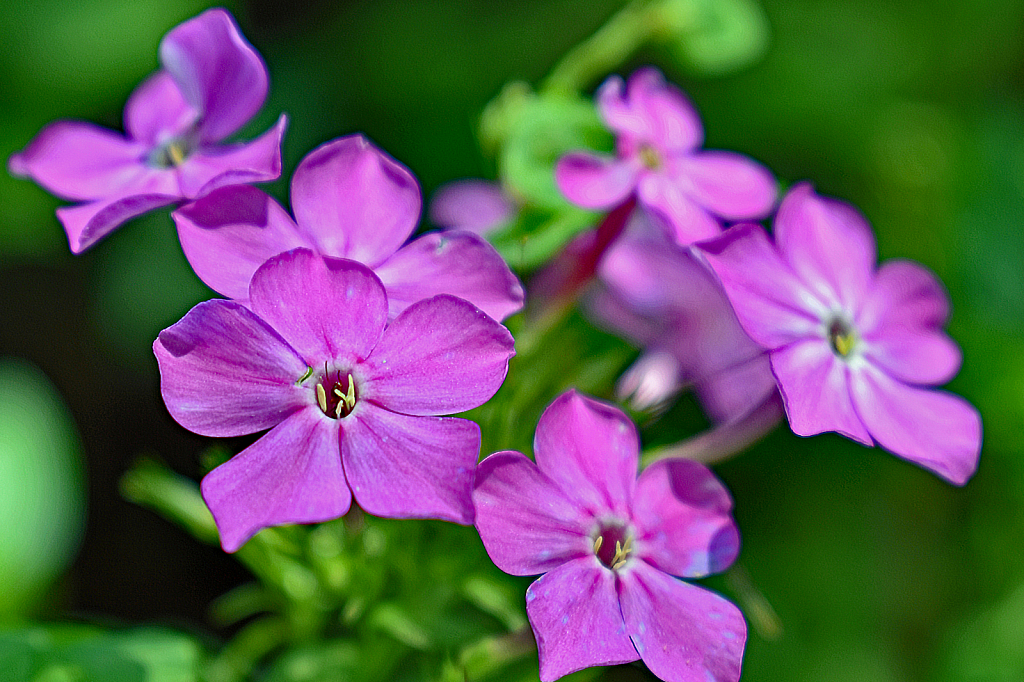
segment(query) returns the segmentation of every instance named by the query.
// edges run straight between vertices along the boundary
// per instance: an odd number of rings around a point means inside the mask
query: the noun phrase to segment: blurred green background
[[[985,442],[979,472],[960,490],[877,449],[869,450],[832,435],[800,440],[782,426],[757,447],[716,469],[733,491],[744,547],[739,561],[747,579],[712,582],[743,605],[753,625],[742,680],[897,682],[1024,679],[1024,121],[1024,2],[1017,0],[759,0],[753,25],[768,28],[743,39],[764,55],[742,71],[672,48],[646,48],[619,71],[653,62],[692,96],[705,122],[708,147],[741,150],[770,166],[783,181],[811,180],[819,192],[855,203],[875,226],[881,258],[914,258],[936,271],[949,288],[954,310],[949,329],[964,349],[964,368],[950,387],[974,403],[984,416]],[[132,222],[80,258],[71,256],[53,210],[60,203],[29,182],[0,174],[0,355],[5,374],[0,380],[0,470],[23,474],[0,477],[0,510],[22,510],[43,495],[53,503],[1,520],[0,556],[7,560],[27,536],[48,550],[24,552],[23,577],[0,586],[0,611],[50,619],[81,618],[115,624],[158,622],[216,636],[205,615],[211,600],[247,576],[233,560],[118,496],[117,480],[140,453],[160,458],[196,479],[206,441],[175,426],[162,407],[151,346],[157,332],[210,294],[187,269],[166,211]],[[285,179],[311,148],[341,134],[362,131],[418,175],[426,198],[443,182],[466,176],[494,177],[494,164],[481,156],[474,136],[480,111],[510,79],[537,83],[566,51],[597,29],[623,5],[617,1],[369,0],[354,2],[256,0],[227,5],[270,67],[271,94],[261,114],[241,132],[247,138],[267,128],[283,110],[291,117],[284,145]],[[165,31],[210,5],[190,0],[7,0],[0,18],[0,156],[19,151],[46,122],[78,117],[119,129],[124,101],[135,85],[157,66],[156,48]],[[41,484],[34,477],[43,458],[55,467]],[[269,190],[286,202],[287,183],[279,180]]]

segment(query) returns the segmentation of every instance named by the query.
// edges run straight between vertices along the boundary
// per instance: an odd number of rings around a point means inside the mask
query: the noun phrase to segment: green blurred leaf
[[[680,27],[679,33],[667,44],[683,65],[696,74],[706,76],[720,76],[744,68],[759,60],[767,51],[770,35],[767,17],[756,0],[668,0],[662,7],[667,24]]]
[[[0,617],[28,613],[53,579],[63,571],[75,552],[84,523],[85,501],[80,445],[76,429],[66,407],[50,382],[37,368],[21,360],[3,357],[0,361],[0,586]]]
[[[75,681],[88,682],[195,682],[199,677],[199,667],[202,649],[194,639],[182,633],[159,628],[142,628],[117,632],[107,632],[92,625],[65,625],[38,626],[17,630],[0,631],[0,669],[9,682]]]

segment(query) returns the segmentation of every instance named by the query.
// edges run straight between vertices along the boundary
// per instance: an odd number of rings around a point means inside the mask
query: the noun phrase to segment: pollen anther
[[[327,413],[328,408],[326,391],[323,386],[324,385],[318,383],[316,386],[316,392],[318,404],[320,408],[323,412]]]

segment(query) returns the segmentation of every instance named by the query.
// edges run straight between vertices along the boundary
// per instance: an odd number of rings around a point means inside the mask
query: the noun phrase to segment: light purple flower
[[[9,158],[10,173],[30,178],[61,198],[84,203],[57,209],[74,254],[84,251],[125,221],[159,207],[193,199],[225,185],[269,181],[281,175],[280,146],[287,119],[282,115],[276,125],[257,139],[245,144],[218,144],[245,124],[262,106],[269,86],[266,68],[260,56],[244,38],[230,14],[222,9],[212,9],[172,29],[162,40],[159,51],[162,68],[137,88],[128,100],[124,114],[125,135],[82,121],[58,121],[47,125],[25,149]]]
[[[635,192],[640,206],[659,218],[677,243],[685,245],[717,235],[722,229],[721,222],[764,218],[775,204],[776,188],[772,173],[744,155],[723,151],[702,151],[703,129],[696,111],[681,91],[666,82],[658,69],[648,67],[634,72],[626,85],[618,75],[608,78],[596,94],[598,110],[604,122],[616,135],[616,156],[612,158],[585,152],[574,152],[560,159],[556,167],[556,181],[563,194],[572,202],[586,208],[605,210],[621,203]]]
[[[324,144],[307,155],[296,169],[291,181],[291,198],[295,221],[277,202],[256,188],[241,186],[223,188],[174,212],[182,247],[195,272],[208,286],[225,296],[245,302],[252,273],[267,259],[291,248],[306,247],[326,256],[354,259],[370,267],[386,286],[392,317],[414,302],[443,292],[466,299],[499,321],[522,308],[524,293],[521,285],[496,250],[478,235],[460,231],[428,233],[406,244],[416,227],[421,207],[420,188],[408,169],[375,147],[362,135],[349,135]]]
[[[516,575],[544,574],[527,590],[527,613],[538,643],[541,679],[546,682],[587,667],[643,661],[655,675],[670,682],[722,682],[738,680],[747,627],[738,608],[718,595],[671,576],[695,578],[725,569],[738,554],[739,536],[730,514],[732,503],[728,492],[707,468],[689,460],[661,460],[637,475],[638,437],[634,426],[619,409],[569,391],[555,400],[539,419],[534,444],[535,462],[517,452],[498,452],[486,458],[478,468],[474,495],[477,527],[489,556],[501,570]]]
[[[371,271],[355,261],[320,257],[302,248],[270,258],[253,276],[249,295],[251,310],[235,301],[213,300],[196,305],[181,321],[162,331],[153,346],[161,372],[161,393],[172,416],[187,429],[207,436],[235,436],[270,429],[266,435],[203,478],[202,493],[216,521],[225,551],[233,552],[261,528],[278,524],[318,522],[338,517],[347,512],[353,496],[366,512],[380,516],[437,518],[467,524],[473,521],[471,491],[480,443],[479,427],[471,421],[441,416],[477,407],[494,395],[505,376],[514,341],[506,329],[465,301],[445,294],[413,304],[389,323],[385,289]]]
[[[431,222],[437,226],[452,230],[463,230],[483,236],[499,228],[515,216],[516,206],[506,195],[499,183],[478,179],[462,179],[445,184],[434,193],[430,206],[429,213]]]
[[[598,268],[598,277],[603,286],[590,301],[589,309],[597,321],[645,349],[639,359],[624,375],[618,389],[623,396],[631,395],[635,406],[642,410],[662,402],[691,383],[709,416],[716,424],[740,419],[762,404],[776,389],[765,351],[743,331],[729,302],[713,273],[687,250],[676,246],[640,214],[636,214],[624,234],[609,247]]]
[[[772,369],[781,390],[791,427],[799,436],[834,431],[867,445],[874,443],[961,486],[977,468],[981,439],[981,423],[979,413],[959,396],[928,388],[951,380],[962,362],[959,347],[942,331],[949,314],[949,300],[940,282],[925,268],[909,261],[893,260],[876,269],[875,241],[867,221],[849,205],[817,196],[808,184],[800,184],[786,194],[774,223],[774,244],[760,226],[739,225],[701,248],[720,279],[746,332],[769,351]]]

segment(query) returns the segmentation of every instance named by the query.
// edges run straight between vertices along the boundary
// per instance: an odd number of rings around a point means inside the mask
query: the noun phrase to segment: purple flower
[[[940,282],[922,266],[908,261],[891,261],[876,269],[875,243],[869,224],[850,205],[816,196],[808,184],[800,184],[787,193],[774,222],[774,244],[760,226],[739,225],[701,248],[719,277],[746,332],[769,351],[772,370],[779,384],[792,430],[804,436],[833,430],[869,446],[874,442],[960,486],[966,482],[977,468],[981,438],[981,416],[961,397],[928,388],[951,380],[962,362],[959,348],[942,330],[949,314],[949,300]]]
[[[226,187],[173,212],[184,252],[198,276],[215,291],[243,302],[247,298],[250,278],[265,260],[284,251],[303,246],[326,256],[352,259],[371,267],[386,287],[392,317],[414,302],[443,292],[466,299],[499,321],[523,307],[523,288],[495,249],[479,236],[465,232],[433,232],[405,244],[415,230],[421,206],[419,185],[408,169],[375,147],[363,135],[351,135],[328,142],[307,155],[296,169],[291,181],[291,198],[295,220],[274,200],[256,188],[244,186]]]
[[[447,229],[468,231],[483,236],[497,229],[515,217],[516,205],[506,195],[499,183],[478,179],[462,179],[445,184],[436,191],[431,202],[429,212],[431,223]]]
[[[514,341],[506,329],[465,301],[445,294],[413,304],[389,324],[385,289],[371,271],[354,261],[320,257],[302,248],[270,258],[253,276],[249,294],[251,310],[234,301],[212,300],[197,305],[181,321],[161,332],[153,347],[161,371],[161,391],[169,412],[182,426],[205,436],[235,436],[271,429],[266,435],[203,478],[202,493],[218,525],[224,550],[232,552],[263,527],[291,523],[310,523],[336,518],[348,511],[352,497],[367,511],[378,516],[439,518],[465,524],[473,522],[471,491],[480,443],[479,426],[468,420],[440,416],[468,410],[488,400],[503,382]]]
[[[602,323],[645,349],[641,356],[620,382],[620,393],[633,396],[634,405],[641,410],[668,399],[686,384],[692,384],[707,413],[715,423],[734,421],[750,413],[776,390],[765,351],[744,332],[714,274],[687,250],[676,246],[640,214],[636,214],[624,234],[609,247],[598,268],[598,278],[604,286],[591,301],[590,311]]]
[[[581,152],[572,153],[562,158],[556,166],[556,182],[569,201],[586,208],[605,210],[621,203],[635,192],[641,206],[660,219],[676,242],[685,245],[717,235],[722,229],[721,222],[763,218],[770,212],[776,198],[776,187],[772,174],[763,166],[740,154],[722,151],[700,151],[704,133],[700,120],[692,105],[678,89],[666,83],[659,70],[649,67],[634,72],[626,85],[618,76],[609,77],[596,94],[598,110],[606,125],[617,135],[616,156],[612,158]]]
[[[527,613],[538,643],[541,679],[546,682],[589,666],[619,664],[641,659],[654,674],[671,682],[722,682],[738,680],[747,627],[738,608],[720,596],[671,576],[700,577],[725,569],[738,554],[738,533],[731,516],[731,496],[706,467],[689,460],[661,460],[637,475],[638,441],[635,427],[620,410],[570,391],[557,398],[539,419],[534,444],[536,463],[517,452],[498,452],[484,459],[478,469],[473,499],[476,506],[476,525],[489,555],[499,568],[514,575],[544,574],[527,590]]]
[[[81,121],[57,121],[45,127],[23,151],[9,158],[10,173],[30,178],[61,198],[84,203],[56,209],[74,253],[81,253],[124,222],[152,209],[198,197],[224,185],[268,181],[281,175],[280,145],[287,119],[283,115],[272,129],[248,144],[217,144],[240,128],[261,108],[267,93],[268,79],[265,63],[240,33],[232,17],[222,9],[212,9],[172,29],[162,40],[159,52],[162,68],[136,89],[126,104],[124,116],[125,135]]]

